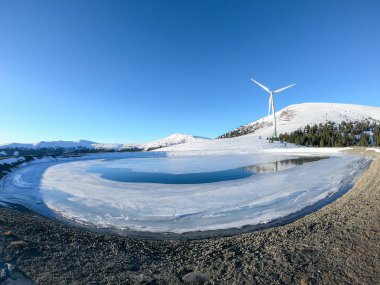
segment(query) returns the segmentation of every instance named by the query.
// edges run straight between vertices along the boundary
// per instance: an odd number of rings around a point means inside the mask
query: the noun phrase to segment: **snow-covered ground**
[[[371,151],[380,152],[380,148],[377,148],[373,147],[371,148],[367,148],[366,151]]]
[[[254,134],[247,135],[233,138],[211,140],[188,143],[167,147],[155,150],[159,152],[167,152],[167,156],[182,155],[203,155],[238,154],[261,153],[307,153],[311,154],[324,153],[336,153],[348,148],[307,148],[285,143],[277,142],[270,143],[266,138],[258,136]]]
[[[26,160],[22,157],[18,158],[12,158],[0,159],[0,165],[3,164],[12,164],[22,161]]]

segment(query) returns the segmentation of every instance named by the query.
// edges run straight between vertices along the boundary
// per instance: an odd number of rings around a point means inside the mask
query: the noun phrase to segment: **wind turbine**
[[[274,91],[268,90],[270,89],[255,80],[251,78],[252,81],[254,82],[270,94],[268,106],[268,117],[270,114],[270,112],[272,108],[273,120],[273,126],[274,128],[273,133],[273,137],[277,138],[276,116],[275,118],[275,107],[273,95],[274,94],[278,93],[295,85],[297,84],[292,84],[288,86],[278,89]]]

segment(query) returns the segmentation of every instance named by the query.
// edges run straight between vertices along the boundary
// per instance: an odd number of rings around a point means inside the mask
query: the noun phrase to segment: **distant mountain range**
[[[81,147],[86,148],[93,148],[97,143],[85,140],[73,141],[64,141],[58,140],[60,141],[42,141],[34,143],[16,143],[4,144],[0,145],[0,149],[10,148],[17,149],[17,148],[22,149],[32,149],[53,148],[77,148]]]
[[[56,149],[65,149],[69,150],[78,149],[99,150],[112,151],[147,151],[160,148],[184,143],[209,140],[208,138],[199,137],[185,134],[176,133],[167,137],[154,141],[146,143],[136,144],[103,143],[98,143],[90,141],[85,140],[73,141],[42,141],[35,143],[16,143],[4,144],[0,145],[0,156],[11,155],[5,150],[27,150]]]

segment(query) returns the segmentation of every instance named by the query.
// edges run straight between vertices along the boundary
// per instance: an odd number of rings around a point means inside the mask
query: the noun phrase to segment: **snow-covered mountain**
[[[195,136],[178,133],[176,133],[167,137],[154,141],[146,143],[127,144],[103,143],[97,143],[92,146],[96,149],[115,150],[119,151],[124,150],[144,150],[146,151],[160,148],[179,144],[191,142],[208,140],[210,139],[206,138]]]
[[[198,137],[184,134],[176,133],[162,139],[146,143],[137,144],[129,144],[107,143],[97,143],[89,141],[84,140],[74,141],[53,141],[49,142],[43,141],[35,143],[26,144],[22,143],[16,143],[6,144],[0,145],[0,149],[31,149],[35,150],[47,148],[58,149],[58,148],[69,149],[76,149],[80,148],[93,149],[113,151],[132,150],[145,150],[145,151],[173,145],[191,142],[209,140],[206,138]],[[3,150],[0,154],[4,155],[6,154]]]
[[[4,144],[0,145],[0,148],[18,148],[31,149],[52,148],[77,148],[81,147],[86,148],[92,148],[95,143],[90,141],[83,140],[75,141],[64,141],[58,140],[60,141],[42,141],[35,143],[16,143]]]
[[[304,127],[307,125],[312,125],[321,123],[323,124],[329,121],[337,123],[341,123],[342,121],[351,122],[366,120],[372,121],[376,120],[380,121],[380,107],[375,107],[358,105],[331,103],[305,103],[299,104],[291,105],[277,112],[276,111],[277,130],[278,134],[291,132]],[[271,115],[242,126],[231,131],[221,136],[222,138],[224,137],[237,136],[247,134],[252,134],[266,138],[271,136],[273,132],[272,116]]]
[[[187,135],[179,133],[176,133],[162,139],[144,144],[144,149],[147,150],[151,150],[160,148],[179,144],[196,142],[201,141],[206,141],[210,139],[202,137]]]
[[[159,150],[173,154],[178,153],[191,155],[216,154],[249,153],[271,151],[276,151],[277,148],[284,152],[284,147],[288,148],[297,148],[301,153],[305,148],[299,148],[295,146],[279,142],[269,143],[267,138],[272,136],[273,129],[272,122],[272,116],[268,116],[261,119],[240,127],[226,134],[236,133],[231,138],[227,138],[205,141],[181,144],[163,148]],[[338,123],[345,121],[357,121],[368,120],[372,121],[376,120],[380,121],[380,108],[367,106],[329,103],[305,103],[301,104],[291,105],[277,112],[276,111],[277,125],[277,130],[279,134],[294,131],[307,125],[312,125],[332,121]],[[333,148],[327,151],[335,151]]]

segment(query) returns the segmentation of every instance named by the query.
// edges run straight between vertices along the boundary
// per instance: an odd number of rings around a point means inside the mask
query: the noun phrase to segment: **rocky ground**
[[[14,265],[37,284],[333,284],[380,284],[380,157],[376,157],[369,169],[349,192],[333,203],[311,214],[288,225],[227,237],[211,238],[200,240],[157,240],[126,237],[114,234],[99,233],[73,227],[49,219],[29,211],[20,209],[0,208],[0,260]]]

